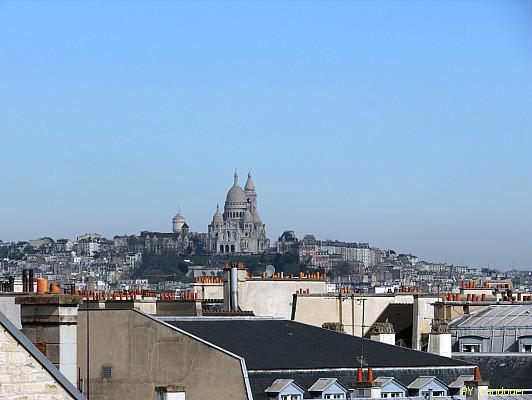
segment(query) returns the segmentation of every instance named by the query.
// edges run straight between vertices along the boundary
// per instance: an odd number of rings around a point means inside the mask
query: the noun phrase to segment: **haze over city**
[[[72,238],[89,231],[107,235],[137,233],[144,229],[169,231],[171,218],[179,208],[193,231],[205,232],[218,204],[222,205],[236,168],[243,182],[250,169],[257,189],[261,218],[273,243],[285,229],[294,229],[300,237],[309,232],[319,238],[361,242],[412,253],[426,260],[502,268],[532,269],[532,172],[530,157],[532,153],[531,2],[341,2],[273,2],[155,2],[61,2],[1,2],[0,6],[0,114],[2,186],[0,240],[26,240],[44,236]]]

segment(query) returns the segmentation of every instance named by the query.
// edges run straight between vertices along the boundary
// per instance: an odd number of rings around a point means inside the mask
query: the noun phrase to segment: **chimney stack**
[[[371,326],[370,331],[370,337],[371,339],[382,343],[386,343],[391,345],[395,345],[396,340],[395,339],[395,334],[394,329],[392,323],[385,321],[387,322],[376,322]]]
[[[33,293],[34,291],[34,274],[33,269],[31,269],[29,270],[28,287],[28,292]]]
[[[370,366],[367,369],[367,379],[368,380],[364,381],[363,368],[357,368],[357,380],[350,385],[354,388],[353,397],[362,398],[381,399],[381,386],[377,383],[373,381],[373,370]]]
[[[428,348],[428,352],[442,356],[447,357],[452,357],[452,352],[451,335],[449,331],[448,325],[445,321],[439,320],[434,320],[431,331],[429,335]]]
[[[489,382],[481,380],[480,375],[480,370],[478,366],[474,369],[474,377],[473,381],[464,381],[465,388],[462,390],[465,391],[466,396],[466,400],[488,400],[488,396]]]
[[[230,293],[231,311],[238,311],[238,269],[237,265],[233,264],[230,269]]]
[[[77,326],[78,306],[82,301],[80,297],[71,295],[39,293],[19,296],[15,298],[15,303],[20,305],[22,331],[60,371],[67,379],[75,385],[77,384]],[[47,285],[46,280],[39,280],[41,290],[45,281],[44,289]]]
[[[367,381],[369,382],[373,382],[373,371],[371,367],[369,367],[367,371]]]
[[[185,391],[184,387],[175,385],[167,385],[169,386],[157,387],[156,386],[155,390],[158,394],[158,399],[165,400],[185,400]]]
[[[28,292],[28,276],[27,271],[28,270],[24,269],[22,271],[22,283],[23,289],[22,289],[24,293]]]

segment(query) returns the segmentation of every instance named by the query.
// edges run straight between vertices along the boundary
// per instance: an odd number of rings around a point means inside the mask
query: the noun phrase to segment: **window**
[[[345,399],[345,397],[344,393],[333,393],[331,394],[326,394],[324,395],[324,399]]]
[[[518,347],[517,347],[519,352],[530,353],[532,353],[532,335],[526,335],[524,336],[520,336],[518,340]]]
[[[480,352],[481,350],[481,345],[477,343],[476,344],[470,343],[466,343],[462,345],[462,352]]]
[[[445,396],[445,392],[443,391],[439,391],[436,390],[432,391],[432,397],[440,397]],[[422,391],[421,394],[424,398],[429,399],[430,397],[430,391]]]
[[[290,395],[281,395],[281,400],[300,400],[302,399],[300,394],[294,394]]]

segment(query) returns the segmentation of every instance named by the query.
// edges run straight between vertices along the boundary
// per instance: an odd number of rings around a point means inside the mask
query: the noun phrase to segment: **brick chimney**
[[[480,370],[478,366],[474,369],[474,377],[473,381],[464,381],[465,388],[466,400],[488,400],[488,396],[489,382],[485,381],[480,378]]]
[[[368,367],[366,373],[366,379],[364,379],[363,369],[358,367],[357,372],[357,376],[356,381],[352,382],[351,387],[354,389],[353,394],[353,398],[357,397],[360,398],[364,398],[381,399],[381,387],[378,383],[373,380],[373,369],[370,367]]]
[[[77,326],[78,306],[82,301],[80,297],[71,295],[38,293],[15,297],[15,303],[20,305],[22,331],[36,346],[60,371],[67,379],[75,385],[77,384]]]

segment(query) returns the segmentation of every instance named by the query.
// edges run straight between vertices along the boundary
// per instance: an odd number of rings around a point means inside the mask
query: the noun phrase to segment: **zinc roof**
[[[491,305],[469,315],[454,321],[449,325],[453,328],[493,328],[516,327],[528,327],[532,326],[532,303],[528,304],[510,305]]]

